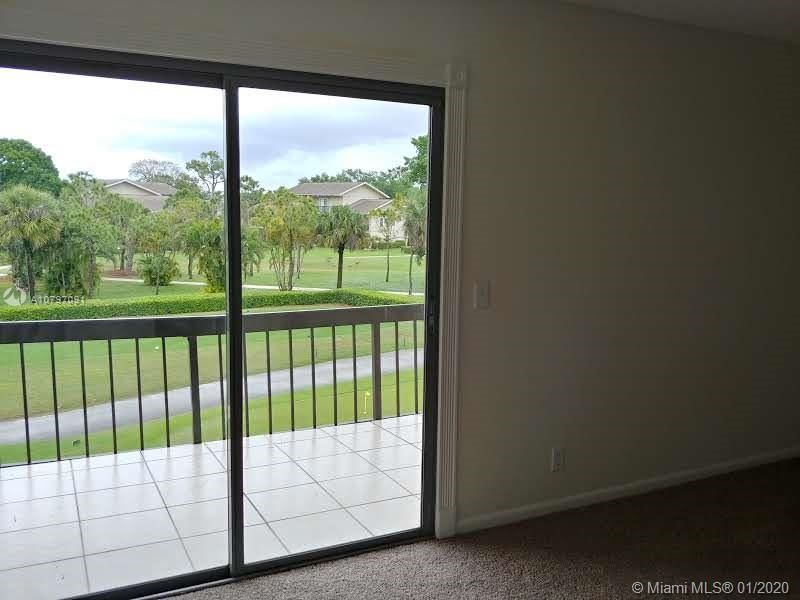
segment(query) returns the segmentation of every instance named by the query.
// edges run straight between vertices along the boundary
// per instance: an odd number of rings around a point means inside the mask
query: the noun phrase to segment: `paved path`
[[[271,285],[251,284],[243,284],[243,289],[266,290],[279,290],[278,286]],[[143,279],[133,278],[111,277],[103,277],[102,281],[115,281],[137,283],[144,283]],[[171,285],[205,286],[205,282],[197,281],[172,281]],[[332,288],[300,287],[294,286],[293,291],[330,291]],[[379,293],[408,295],[407,292],[392,290],[383,290]],[[423,296],[425,292],[415,292],[411,295],[418,296]]]
[[[60,412],[59,417],[60,437],[65,438],[83,439],[83,411],[79,409]],[[89,407],[87,411],[89,431],[94,432],[112,428],[110,402]],[[53,414],[29,418],[30,440],[41,440],[52,439],[55,435]],[[24,419],[0,421],[0,444],[25,443]],[[138,423],[138,401],[136,397],[115,401],[117,427]],[[189,386],[168,391],[170,416],[192,412]],[[142,397],[142,412],[144,421],[164,418],[164,393],[154,393]],[[220,406],[220,386],[218,380],[200,385],[200,399],[202,407]],[[267,393],[267,380],[266,373],[248,376],[248,390],[251,398],[265,397]],[[324,386],[333,384],[333,360],[316,364],[316,386]],[[272,393],[290,392],[289,369],[272,371]],[[311,365],[294,368],[294,390],[311,388]],[[337,382],[353,381],[352,357],[336,360]],[[359,377],[371,376],[371,355],[357,357],[356,371]],[[395,373],[395,352],[388,352],[381,355],[381,373]],[[399,366],[401,370],[413,368],[413,349],[399,351]],[[423,370],[424,350],[418,349],[419,376],[422,377]]]

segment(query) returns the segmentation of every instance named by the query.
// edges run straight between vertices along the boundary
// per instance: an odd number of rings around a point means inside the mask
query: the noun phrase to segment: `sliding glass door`
[[[0,113],[11,116],[0,128],[0,353],[5,378],[0,385],[0,587],[15,597],[60,598],[69,596],[130,597],[241,575],[433,533],[438,287],[443,123],[443,90],[427,87],[3,41],[0,45]]]

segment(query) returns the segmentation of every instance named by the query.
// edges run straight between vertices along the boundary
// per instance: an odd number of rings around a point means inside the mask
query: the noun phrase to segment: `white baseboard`
[[[454,536],[457,532],[456,525],[457,525],[456,512],[454,508],[447,508],[439,506],[441,507],[437,507],[435,530],[436,537],[440,539]]]
[[[779,450],[713,464],[707,466],[679,471],[660,476],[607,487],[578,494],[539,502],[505,510],[468,517],[457,521],[456,530],[459,534],[512,523],[547,514],[640,494],[718,475],[800,456],[800,445]]]

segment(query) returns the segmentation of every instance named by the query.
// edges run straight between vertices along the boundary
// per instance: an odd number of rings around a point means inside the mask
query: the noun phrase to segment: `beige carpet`
[[[800,598],[800,460],[792,460],[623,500],[548,516],[517,524],[442,541],[427,541],[378,551],[182,595],[181,600],[317,598],[344,600],[369,598],[472,599],[529,598],[565,599],[602,598],[682,598],[682,594],[634,595],[631,591],[632,582],[659,581],[672,584],[695,581],[788,580],[792,589],[788,597]],[[745,597],[735,594],[723,597]]]

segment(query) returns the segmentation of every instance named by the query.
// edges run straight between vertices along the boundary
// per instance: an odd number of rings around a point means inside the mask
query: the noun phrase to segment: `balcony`
[[[0,422],[0,446],[7,456],[22,455],[22,462],[0,466],[0,588],[11,598],[57,598],[105,590],[227,564],[227,412],[224,381],[219,377],[224,341],[224,316],[209,316],[5,323],[0,331],[0,343],[19,346],[18,373],[24,417]],[[243,318],[247,338],[245,360],[251,362],[245,386],[244,452],[245,562],[255,562],[415,528],[420,525],[422,433],[419,327],[423,319],[423,305],[393,306],[247,314]],[[44,384],[35,380],[35,346],[43,344],[52,377],[52,412],[34,415],[28,409],[41,403],[31,395]],[[93,397],[88,356],[91,344],[105,346],[107,402]],[[73,347],[79,399],[64,398],[66,372],[60,364]],[[170,383],[168,363],[184,364],[188,386]],[[157,353],[165,369],[149,374],[144,348]],[[124,368],[133,376],[138,394],[125,398]],[[218,371],[209,376],[205,367],[209,348],[216,351]],[[252,366],[257,348],[266,370],[260,372]],[[130,345],[133,355],[115,354],[121,343]],[[155,374],[163,390],[147,392]]]

